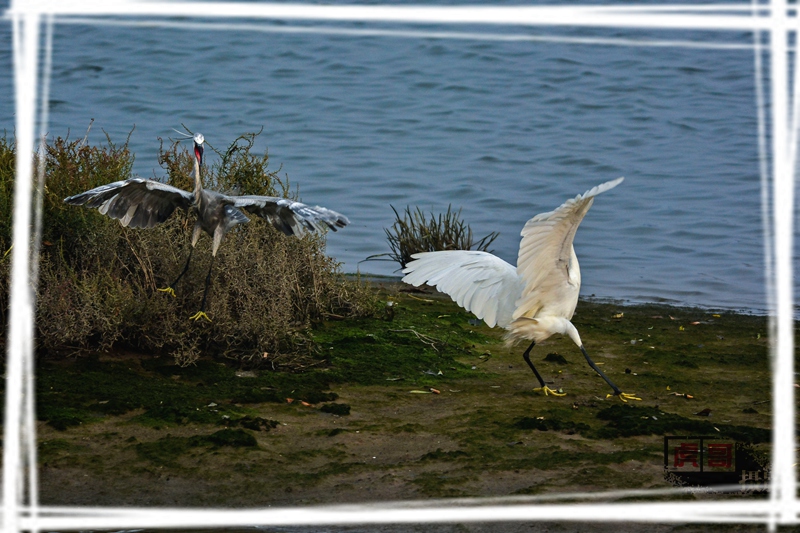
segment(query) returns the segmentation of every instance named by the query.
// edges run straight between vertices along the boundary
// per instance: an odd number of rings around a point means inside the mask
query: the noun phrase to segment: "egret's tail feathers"
[[[508,331],[504,336],[506,346],[509,347],[520,339],[525,339],[534,340],[538,342],[542,336],[542,327],[538,319],[526,317],[515,318],[508,326]],[[544,335],[545,338],[550,335]]]
[[[562,317],[545,315],[532,318],[525,316],[518,317],[511,322],[507,329],[509,330],[506,336],[507,342],[519,339],[525,339],[535,341],[537,344],[547,339],[554,334],[568,335],[578,346],[583,346],[577,331],[570,321]]]

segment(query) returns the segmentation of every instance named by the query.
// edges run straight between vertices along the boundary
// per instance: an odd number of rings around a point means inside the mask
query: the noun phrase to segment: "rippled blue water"
[[[139,28],[74,24],[56,26],[49,129],[52,135],[82,136],[91,118],[96,119],[89,140],[101,142],[103,129],[121,143],[135,124],[130,144],[136,155],[135,171],[142,176],[163,175],[156,161],[159,137],[169,136],[182,123],[203,134],[213,146],[223,146],[239,134],[265,128],[257,146],[300,187],[302,200],[336,209],[349,217],[353,225],[329,237],[329,252],[344,263],[344,271],[396,275],[396,263],[359,261],[388,250],[383,229],[394,221],[390,205],[442,212],[452,203],[478,236],[499,230],[494,252],[514,264],[521,229],[525,221],[602,182],[625,175],[625,183],[597,199],[574,240],[583,275],[582,295],[757,310],[765,308],[753,51],[458,39],[409,38],[167,28]],[[0,126],[13,130],[8,23],[0,25],[0,95]],[[503,32],[545,34],[543,30],[510,29]],[[667,39],[688,37],[663,33],[649,36]],[[725,37],[746,44],[747,35]],[[628,35],[596,31],[599,36]]]

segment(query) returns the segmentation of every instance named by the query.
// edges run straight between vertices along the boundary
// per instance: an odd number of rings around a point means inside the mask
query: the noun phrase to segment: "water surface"
[[[396,263],[362,260],[389,250],[383,230],[394,222],[390,204],[401,210],[408,205],[439,213],[454,205],[479,237],[498,230],[494,252],[514,264],[524,221],[602,182],[625,175],[625,183],[597,198],[574,240],[583,275],[582,294],[633,301],[652,301],[759,311],[765,308],[757,128],[752,51],[480,40],[359,36],[76,24],[62,24],[55,30],[49,130],[50,135],[80,137],[95,118],[89,141],[102,143],[104,131],[121,143],[133,128],[129,145],[136,155],[135,172],[145,177],[164,176],[156,161],[159,137],[168,137],[183,123],[220,148],[242,133],[264,129],[256,148],[269,153],[271,164],[299,186],[302,201],[338,210],[349,217],[353,225],[329,238],[329,252],[342,262],[344,271],[399,276]],[[10,26],[0,24],[0,86],[7,97],[0,100],[0,125],[11,131],[14,125],[10,61]],[[617,31],[548,30],[563,35],[644,36]],[[661,32],[646,37],[666,39],[701,38],[699,34]],[[546,34],[542,29],[490,29],[501,32]],[[718,36],[728,41],[749,42],[745,34]],[[441,28],[436,29],[483,31],[488,28]]]

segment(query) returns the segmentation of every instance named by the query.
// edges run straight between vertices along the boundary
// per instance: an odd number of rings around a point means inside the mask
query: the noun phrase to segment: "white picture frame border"
[[[778,525],[798,524],[795,463],[793,248],[793,220],[798,114],[798,68],[790,74],[790,38],[798,39],[798,7],[783,0],[773,0],[767,4],[649,5],[488,6],[330,5],[223,2],[60,0],[14,0],[4,15],[13,25],[13,49],[17,152],[11,278],[11,310],[7,336],[2,521],[4,532],[88,529],[222,527],[262,525],[287,526],[513,521],[620,521],[688,523],[761,523],[774,531]],[[187,13],[197,13],[204,19],[227,20],[244,19],[328,22],[390,22],[410,25],[441,24],[478,24],[525,27],[589,27],[753,32],[757,88],[761,88],[761,34],[768,36],[769,72],[771,113],[769,119],[771,145],[767,148],[763,90],[759,89],[759,142],[761,157],[765,254],[772,362],[773,448],[769,499],[764,500],[636,503],[550,503],[547,498],[494,498],[244,510],[222,509],[169,509],[40,507],[37,500],[36,453],[33,376],[35,301],[35,265],[30,264],[37,238],[31,228],[36,218],[36,173],[30,155],[47,127],[47,96],[53,25],[77,17],[125,19],[144,16],[154,18],[187,17]],[[584,500],[614,497],[615,493],[571,495]],[[632,491],[642,495],[658,495],[659,491]],[[789,81],[793,76],[793,95],[789,95]]]

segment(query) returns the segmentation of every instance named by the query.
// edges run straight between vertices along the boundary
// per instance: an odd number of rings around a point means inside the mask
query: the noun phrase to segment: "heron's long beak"
[[[202,144],[195,143],[194,146],[195,155],[197,159],[200,166],[202,166],[203,160],[203,152],[204,150]]]

